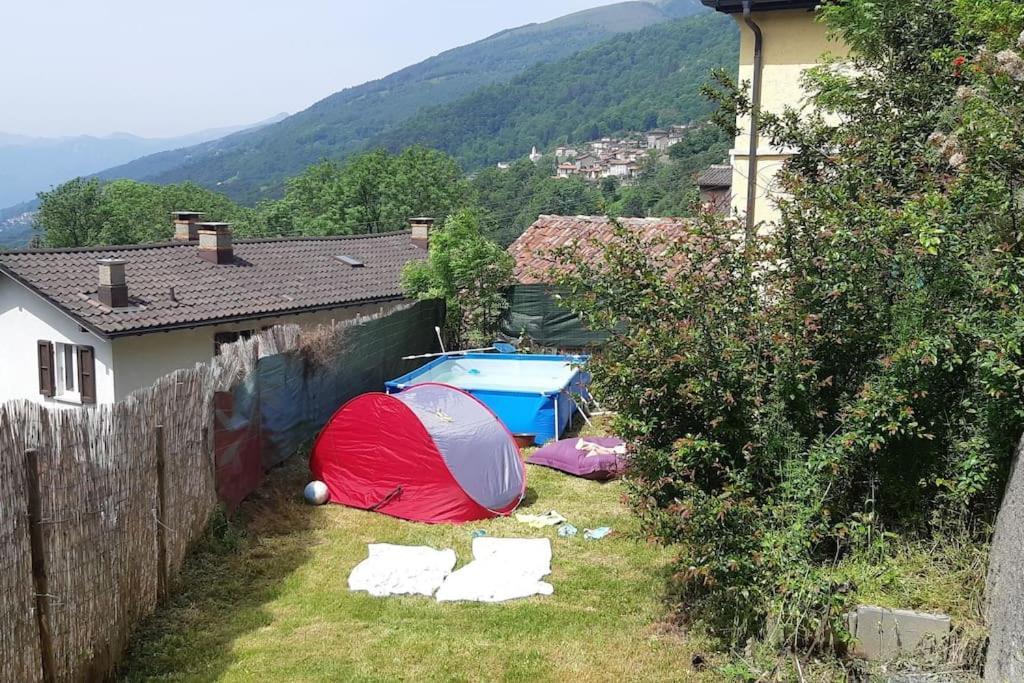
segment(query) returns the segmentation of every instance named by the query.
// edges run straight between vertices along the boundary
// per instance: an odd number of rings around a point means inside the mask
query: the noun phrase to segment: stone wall
[[[987,618],[990,628],[990,638],[985,669],[985,683],[1000,683],[1024,681],[1024,461],[1024,436],[1015,454],[1006,493],[997,520],[990,555],[990,564],[986,588]]]

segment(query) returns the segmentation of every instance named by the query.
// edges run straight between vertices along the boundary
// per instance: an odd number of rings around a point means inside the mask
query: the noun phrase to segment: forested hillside
[[[146,157],[99,174],[103,179],[130,178],[166,183],[190,180],[226,193],[234,199],[248,203],[281,194],[284,179],[325,158],[338,160],[367,147],[368,141],[427,107],[448,104],[483,87],[505,83],[536,64],[555,62],[617,34],[631,32],[681,16],[697,13],[704,9],[697,0],[670,0],[660,3],[626,2],[577,13],[548,22],[505,31],[473,44],[454,49],[381,79],[336,93],[305,110],[257,133],[234,135],[214,142]]]
[[[171,239],[170,212],[184,206],[204,212],[206,219],[231,222],[238,237],[264,237],[359,234],[404,229],[410,216],[425,215],[442,219],[464,210],[473,214],[483,235],[505,247],[541,214],[691,215],[698,200],[694,179],[696,171],[724,156],[731,140],[711,126],[693,128],[661,160],[649,155],[635,181],[625,185],[611,176],[593,184],[578,177],[563,179],[554,177],[554,159],[548,155],[538,163],[523,158],[504,170],[491,167],[467,179],[456,160],[442,152],[416,145],[394,155],[380,149],[353,156],[344,163],[328,160],[312,165],[288,181],[282,199],[262,201],[255,207],[240,206],[224,195],[190,183],[156,185],[129,180],[76,179],[40,195],[40,208],[34,219],[40,245],[58,247],[143,243]],[[32,234],[29,216],[21,216],[21,241],[7,246],[24,246]]]
[[[738,35],[734,22],[722,14],[708,14],[652,26],[638,32],[618,36],[557,63],[537,66],[506,84],[485,88],[455,103],[426,110],[393,129],[374,138],[370,144],[397,151],[413,144],[424,144],[450,153],[469,170],[527,154],[533,146],[546,147],[555,143],[581,141],[624,130],[645,130],[668,124],[686,122],[708,115],[712,106],[699,92],[713,67],[732,67],[737,61]]]

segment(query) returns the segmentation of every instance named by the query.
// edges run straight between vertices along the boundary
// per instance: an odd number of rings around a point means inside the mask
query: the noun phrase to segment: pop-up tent
[[[429,383],[414,386],[398,394],[367,393],[350,401],[335,414],[316,439],[310,463],[313,476],[327,484],[332,502],[421,522],[461,522],[508,514],[517,507],[525,492],[526,478],[519,451],[511,434],[489,408],[469,394],[446,385]]]

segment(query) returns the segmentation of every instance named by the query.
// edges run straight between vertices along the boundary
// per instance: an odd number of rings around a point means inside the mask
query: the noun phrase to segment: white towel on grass
[[[405,546],[389,544],[368,544],[368,558],[356,566],[349,575],[348,584],[351,591],[365,591],[376,597],[405,594],[433,595],[452,570],[456,562],[456,554],[452,549],[437,550],[423,546]]]
[[[549,573],[552,554],[550,539],[514,539],[481,537],[473,540],[473,551],[474,561],[447,576],[435,596],[438,601],[464,601],[497,602],[539,594],[548,595],[553,594],[553,585],[540,580]]]

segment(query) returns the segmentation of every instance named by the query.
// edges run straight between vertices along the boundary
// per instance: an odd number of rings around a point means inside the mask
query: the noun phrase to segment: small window
[[[75,350],[73,345],[65,344],[58,345],[63,349],[63,357],[64,391],[71,392],[77,391],[75,383],[74,360]]]
[[[76,402],[80,400],[79,392],[76,382],[77,375],[75,365],[75,345],[58,343],[55,345],[56,367],[56,375],[59,379],[55,396],[60,400]]]
[[[361,260],[355,257],[347,255],[338,255],[334,257],[339,261],[348,265],[351,267],[364,267],[364,262]]]
[[[62,401],[86,404],[95,403],[95,361],[93,348],[89,346],[61,343],[53,343],[53,353],[54,366],[52,375],[57,381],[53,383],[54,390],[49,394]]]
[[[242,330],[231,332],[219,332],[214,334],[214,355],[220,355],[222,345],[233,343],[239,340],[243,340],[251,338],[254,334],[254,330]]]

